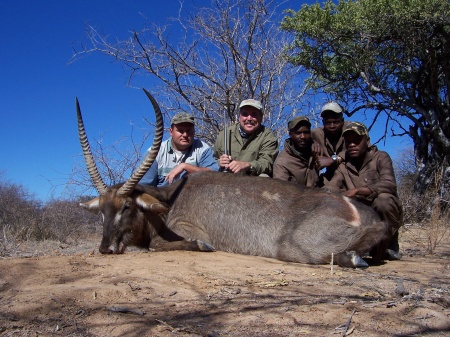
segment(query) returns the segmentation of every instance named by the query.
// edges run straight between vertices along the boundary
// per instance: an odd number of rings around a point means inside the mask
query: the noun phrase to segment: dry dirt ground
[[[450,244],[443,244],[436,255],[428,256],[408,239],[411,230],[403,230],[401,236],[403,259],[362,270],[353,270],[334,267],[333,274],[329,265],[314,266],[283,262],[271,259],[218,252],[208,253],[175,251],[162,253],[130,251],[123,255],[109,256],[100,255],[97,250],[100,239],[76,245],[66,245],[55,243],[17,247],[15,257],[0,258],[0,336],[208,336],[212,337],[229,336],[450,336]]]

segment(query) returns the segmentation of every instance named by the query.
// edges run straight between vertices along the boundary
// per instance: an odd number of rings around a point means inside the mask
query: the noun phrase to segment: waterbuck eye
[[[128,202],[124,203],[124,204],[121,210],[121,213],[123,213],[128,210],[130,209],[131,204]]]

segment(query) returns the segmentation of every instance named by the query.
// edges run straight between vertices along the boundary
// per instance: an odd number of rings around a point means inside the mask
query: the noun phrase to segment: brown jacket
[[[314,159],[311,154],[305,158],[302,154],[295,149],[290,138],[288,138],[285,142],[283,149],[278,156],[274,164],[273,178],[276,178],[282,180],[289,181],[309,187],[316,187],[319,179],[318,174],[314,167]]]
[[[397,187],[391,158],[386,152],[377,150],[376,146],[372,146],[366,154],[362,165],[359,171],[352,163],[347,156],[344,162],[338,167],[330,183],[330,187],[334,187],[344,191],[360,187],[367,187],[372,191],[371,195],[365,199],[369,202],[375,199],[380,193],[387,193],[397,197]]]
[[[344,140],[342,134],[335,147],[329,141],[325,136],[324,127],[320,127],[312,130],[311,132],[311,136],[314,142],[315,143],[319,144],[322,151],[322,156],[330,157],[335,154],[342,158],[345,158],[346,148]],[[321,185],[325,185],[325,187],[328,187],[336,169],[338,165],[334,164],[327,168],[325,173],[321,175]],[[345,120],[343,127],[343,130],[350,122]]]
[[[323,152],[324,156],[330,157],[334,154],[338,155],[343,158],[345,157],[346,147],[342,135],[338,141],[336,148],[334,148],[332,144],[326,139],[323,126],[318,128],[314,128],[311,132],[311,136],[314,142],[319,144]],[[345,120],[343,127],[343,130],[350,122]]]

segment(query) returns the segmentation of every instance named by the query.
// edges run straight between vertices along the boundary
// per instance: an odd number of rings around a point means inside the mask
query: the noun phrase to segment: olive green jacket
[[[239,124],[236,124],[225,129],[228,131],[228,154],[235,160],[249,162],[254,169],[250,172],[246,172],[248,174],[256,175],[265,174],[272,176],[274,162],[278,154],[278,140],[271,130],[262,125],[259,130],[252,134],[247,140],[242,138],[239,132]],[[214,152],[214,156],[217,161],[224,152],[224,130],[219,132],[219,134],[213,148]]]

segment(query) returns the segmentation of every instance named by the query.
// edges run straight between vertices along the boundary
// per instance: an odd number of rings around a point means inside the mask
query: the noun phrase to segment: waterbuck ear
[[[98,212],[99,210],[99,204],[100,198],[98,197],[95,198],[87,202],[81,203],[79,204],[81,207],[93,212]]]
[[[170,208],[166,205],[155,198],[149,194],[145,193],[143,193],[136,198],[136,203],[140,206],[146,210],[149,210],[156,213],[163,213],[168,212]]]

